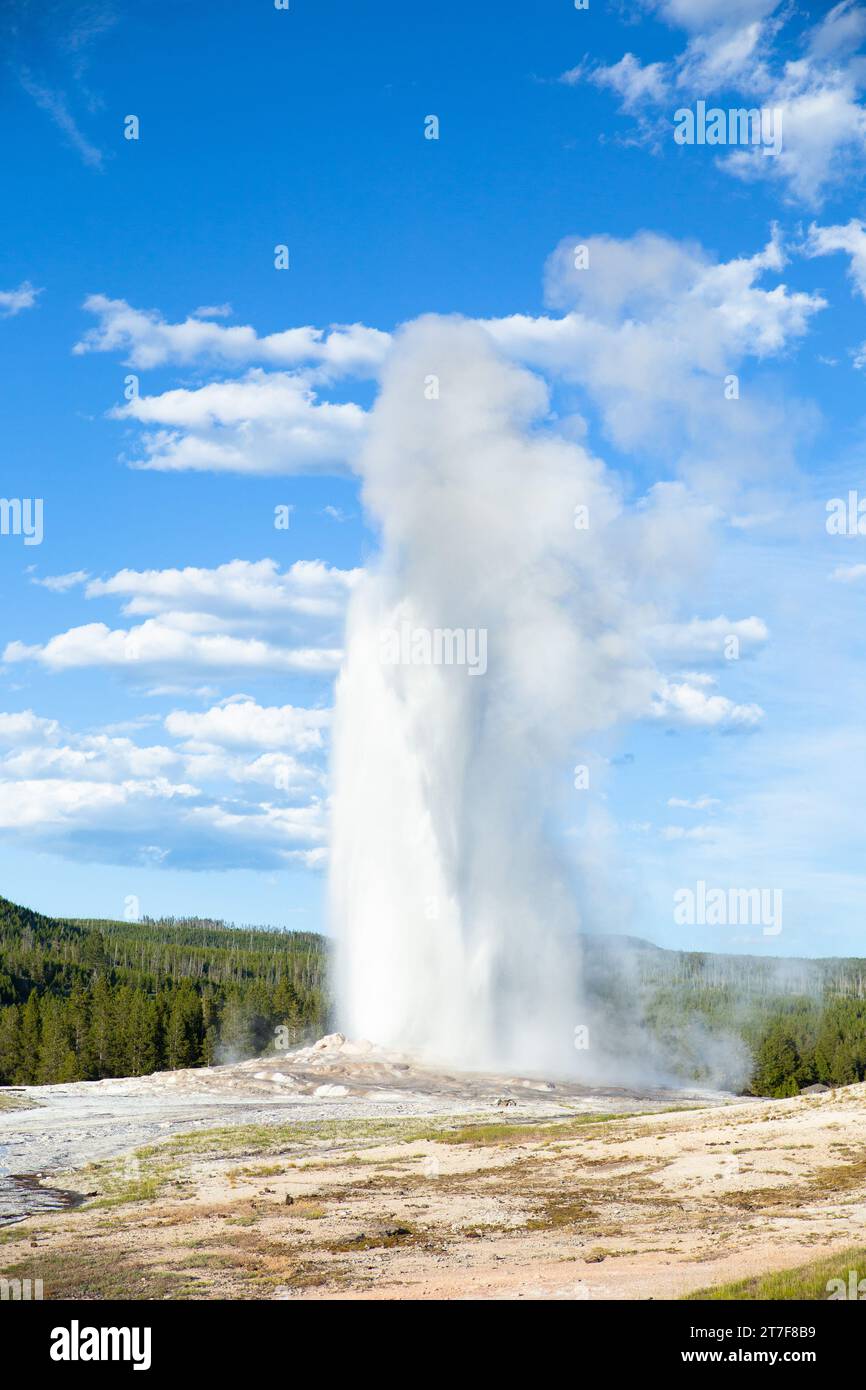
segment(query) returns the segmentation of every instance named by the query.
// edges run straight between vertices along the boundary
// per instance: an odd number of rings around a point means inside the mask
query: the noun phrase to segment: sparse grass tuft
[[[407,1226],[398,1226],[370,1233],[363,1232],[354,1237],[344,1239],[330,1244],[325,1247],[330,1253],[339,1254],[410,1245],[417,1243],[422,1238],[414,1228]]]
[[[170,1271],[149,1269],[115,1251],[108,1260],[104,1251],[75,1244],[61,1251],[42,1250],[2,1271],[7,1278],[42,1279],[45,1300],[159,1300],[175,1297],[184,1282]]]
[[[0,1088],[0,1111],[6,1111],[27,1110],[37,1108],[41,1108],[37,1102],[19,1093],[10,1092]]]
[[[526,1222],[526,1228],[532,1230],[546,1230],[564,1227],[572,1227],[591,1218],[594,1214],[592,1209],[586,1202],[579,1200],[564,1201],[556,1197],[548,1200],[542,1213]]]

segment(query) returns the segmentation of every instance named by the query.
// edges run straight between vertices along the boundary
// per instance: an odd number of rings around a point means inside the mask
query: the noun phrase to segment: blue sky
[[[44,498],[43,543],[2,535],[0,877],[5,895],[51,913],[120,916],[133,896],[148,915],[195,912],[238,920],[321,928],[327,849],[327,722],[348,594],[379,545],[360,504],[357,463],[393,330],[423,313],[456,313],[487,323],[500,351],[546,378],[556,427],[581,434],[635,512],[658,483],[680,488],[656,570],[678,555],[654,647],[659,690],[641,717],[618,722],[573,752],[595,769],[591,796],[574,792],[567,766],[554,787],[563,842],[577,849],[587,923],[676,945],[795,954],[863,953],[862,799],[864,790],[863,539],[827,535],[826,501],[862,486],[864,296],[862,7],[680,0],[615,5],[443,3],[423,13],[399,3],[185,4],[4,5],[4,233],[0,250],[6,498]],[[674,926],[671,891],[699,880],[785,889],[785,931],[778,937]],[[673,112],[698,100],[783,110],[784,155],[674,144]],[[562,268],[573,243],[589,243],[599,274],[588,289]],[[548,325],[577,314],[575,357]],[[719,645],[727,632],[741,635],[740,659],[725,659]],[[722,377],[737,374],[741,399],[722,404]],[[289,246],[290,269],[274,269],[275,245]],[[288,530],[273,526],[278,505],[292,507]],[[123,138],[128,114],[140,118],[139,140]],[[138,377],[139,403],[123,399],[128,375]],[[423,137],[428,114],[440,118],[439,140]]]

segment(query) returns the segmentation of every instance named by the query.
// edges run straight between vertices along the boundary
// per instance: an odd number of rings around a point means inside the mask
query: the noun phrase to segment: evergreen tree
[[[38,1079],[41,1039],[41,1026],[39,1000],[35,988],[30,993],[22,1014],[21,1031],[19,1080],[25,1084],[36,1084]]]
[[[22,1066],[21,1041],[21,1022],[19,1006],[11,1005],[0,1010],[0,1085],[11,1085],[21,1080]]]
[[[76,1061],[70,1042],[70,1034],[64,1002],[48,995],[41,1005],[41,1041],[38,1074],[38,1081],[43,1084],[56,1084],[75,1079]]]

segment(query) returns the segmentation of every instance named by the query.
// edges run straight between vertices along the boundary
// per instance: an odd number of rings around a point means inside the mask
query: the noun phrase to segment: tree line
[[[46,917],[0,899],[0,1084],[43,1084],[145,1074],[157,1070],[206,1065],[260,1055],[278,1044],[299,1045],[327,1031],[329,1004],[326,987],[327,953],[323,939],[311,933],[234,928],[223,923],[196,919],[131,922],[60,920]]]
[[[124,1076],[238,1060],[310,1041],[330,1029],[327,943],[318,934],[232,926],[206,918],[168,919],[133,922],[50,918],[0,899],[0,1085],[46,1084]],[[584,983],[624,1039],[623,1020],[635,1015],[677,1060],[679,1073],[711,1085],[700,1043],[686,1047],[699,1021],[698,1038],[741,1038],[753,1060],[745,1090],[758,1095],[789,1096],[816,1082],[837,1087],[866,1079],[866,962],[860,959],[774,961],[762,958],[662,950],[634,939],[587,937],[582,939]]]

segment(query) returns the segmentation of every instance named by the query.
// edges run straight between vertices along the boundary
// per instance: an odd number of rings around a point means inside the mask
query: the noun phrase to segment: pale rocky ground
[[[0,1273],[44,1279],[46,1297],[309,1298],[669,1298],[727,1280],[803,1263],[861,1241],[866,1215],[866,1085],[785,1101],[742,1101],[706,1092],[585,1088],[537,1080],[439,1072],[338,1036],[296,1053],[227,1067],[16,1092],[38,1108],[0,1112],[0,1155],[8,1173],[39,1172],[47,1184],[93,1195],[77,1209],[38,1214],[1,1232]]]

